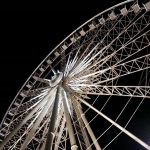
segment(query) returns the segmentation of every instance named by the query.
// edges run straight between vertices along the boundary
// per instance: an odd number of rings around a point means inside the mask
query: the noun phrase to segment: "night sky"
[[[82,24],[89,19],[95,15],[108,8],[122,1],[116,0],[108,0],[107,3],[103,1],[95,2],[96,3],[91,3],[84,7],[82,6],[73,10],[70,6],[74,4],[69,4],[70,7],[65,7],[64,12],[63,9],[56,8],[55,12],[47,13],[15,13],[7,14],[9,13],[1,14],[0,15],[1,28],[0,31],[0,90],[1,107],[0,110],[0,119],[1,121],[10,104],[13,99],[23,84],[33,71],[52,49],[56,46],[66,37],[73,31]],[[132,147],[128,149],[135,150]],[[135,147],[138,149],[142,149],[141,147],[139,148]],[[121,149],[126,149],[125,147]],[[53,5],[50,6],[53,7]]]
[[[0,36],[0,65],[1,71],[0,75],[1,97],[1,105],[3,105],[0,111],[0,120],[3,117],[8,107],[15,96],[23,84],[33,71],[52,49],[56,46],[66,37],[77,28],[92,17],[104,10],[120,2],[119,0],[114,2],[110,1],[107,5],[106,3],[101,4],[101,2],[88,5],[82,9],[81,7],[77,10],[72,10],[70,13],[70,9],[66,10],[66,9],[62,12],[61,10],[56,12],[48,13],[9,13],[0,14],[1,29]],[[91,5],[91,9],[88,8]]]

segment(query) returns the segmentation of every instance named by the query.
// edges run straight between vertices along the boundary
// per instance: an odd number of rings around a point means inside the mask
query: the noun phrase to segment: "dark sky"
[[[72,7],[73,4],[69,4],[69,6],[63,9],[59,10],[55,5],[56,10],[49,13],[9,13],[11,14],[6,13],[0,14],[1,29],[0,30],[0,96],[1,105],[0,112],[0,119],[1,121],[10,104],[13,99],[21,87],[32,72],[53,48],[58,44],[67,36],[78,27],[86,21],[95,15],[108,8],[122,1],[116,0],[107,0],[107,2],[103,1],[99,1],[94,3],[85,4],[85,6],[79,6],[74,9]],[[53,5],[50,6],[53,7]]]
[[[68,7],[64,7],[64,11],[61,9],[50,13],[6,13],[0,14],[0,20],[1,24],[0,35],[0,78],[1,100],[1,106],[3,106],[0,111],[0,120],[1,120],[8,107],[15,96],[21,87],[29,76],[33,71],[52,49],[57,45],[67,36],[78,27],[95,15],[108,8],[122,1],[118,0],[113,1],[109,1],[109,3],[101,3],[100,1],[96,3],[86,5],[86,7],[80,6],[79,9],[73,9],[73,7],[71,12],[70,10],[71,4],[68,5]],[[56,5],[53,6],[56,7]]]

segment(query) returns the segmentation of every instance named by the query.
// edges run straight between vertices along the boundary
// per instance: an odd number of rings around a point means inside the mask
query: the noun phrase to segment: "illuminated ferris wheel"
[[[135,120],[140,113],[144,119],[144,111],[148,111],[141,105],[149,101],[150,95],[150,0],[143,4],[130,0],[116,5],[100,13],[89,20],[73,32],[51,51],[49,54],[33,72],[22,87],[12,102],[5,115],[1,123],[0,130],[0,149],[3,150],[64,150],[68,149],[77,150],[92,150],[111,149],[112,144],[116,145],[122,135],[125,135],[125,139],[129,139],[138,146],[146,149],[150,149],[150,143],[130,130],[129,125],[138,126]]]

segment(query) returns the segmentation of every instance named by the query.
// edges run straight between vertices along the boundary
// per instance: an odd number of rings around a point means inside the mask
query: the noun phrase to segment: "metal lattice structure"
[[[150,97],[150,44],[150,1],[144,4],[140,4],[136,1],[126,1],[108,9],[92,18],[74,31],[55,48],[50,53],[35,70],[27,80],[14,99],[7,111],[1,123],[0,130],[0,150],[48,150],[53,149],[57,150],[66,149],[71,149],[75,150],[79,149],[84,150],[98,149],[96,150],[106,149],[119,138],[122,134],[126,134],[127,138],[131,138],[137,145],[150,150],[149,143],[128,130],[128,124],[134,124],[134,117],[138,112],[142,113],[145,108],[140,112],[141,104],[148,101]],[[100,126],[94,130],[95,126]],[[112,111],[111,106],[115,108]],[[108,136],[107,141],[105,136]]]

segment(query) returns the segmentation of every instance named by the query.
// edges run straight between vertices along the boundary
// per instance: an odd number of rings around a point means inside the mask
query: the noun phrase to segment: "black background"
[[[20,13],[0,13],[0,25],[1,23],[0,32],[0,119],[1,121],[10,104],[13,99],[21,87],[29,76],[33,71],[52,49],[56,46],[66,37],[73,31],[89,19],[104,10],[122,1],[116,0],[109,0],[107,1],[102,1],[85,3],[84,5],[76,4],[74,1],[66,6],[60,4],[50,5],[44,12],[50,12],[48,13],[43,13],[39,7],[35,7],[36,11],[42,12],[40,13],[22,13],[26,11],[20,9]],[[30,12],[27,9],[26,12]],[[122,149],[126,149],[124,146]]]
[[[0,90],[1,98],[0,120],[2,119],[8,107],[15,96],[21,87],[32,72],[54,47],[58,45],[61,41],[77,28],[92,17],[104,10],[122,1],[116,0],[115,1],[101,2],[86,4],[83,6],[78,6],[78,8],[72,8],[73,3],[71,3],[66,6],[62,5],[60,10],[56,5],[50,5],[50,11],[53,6],[55,10],[50,13],[0,13],[0,22],[1,26],[0,29]]]

